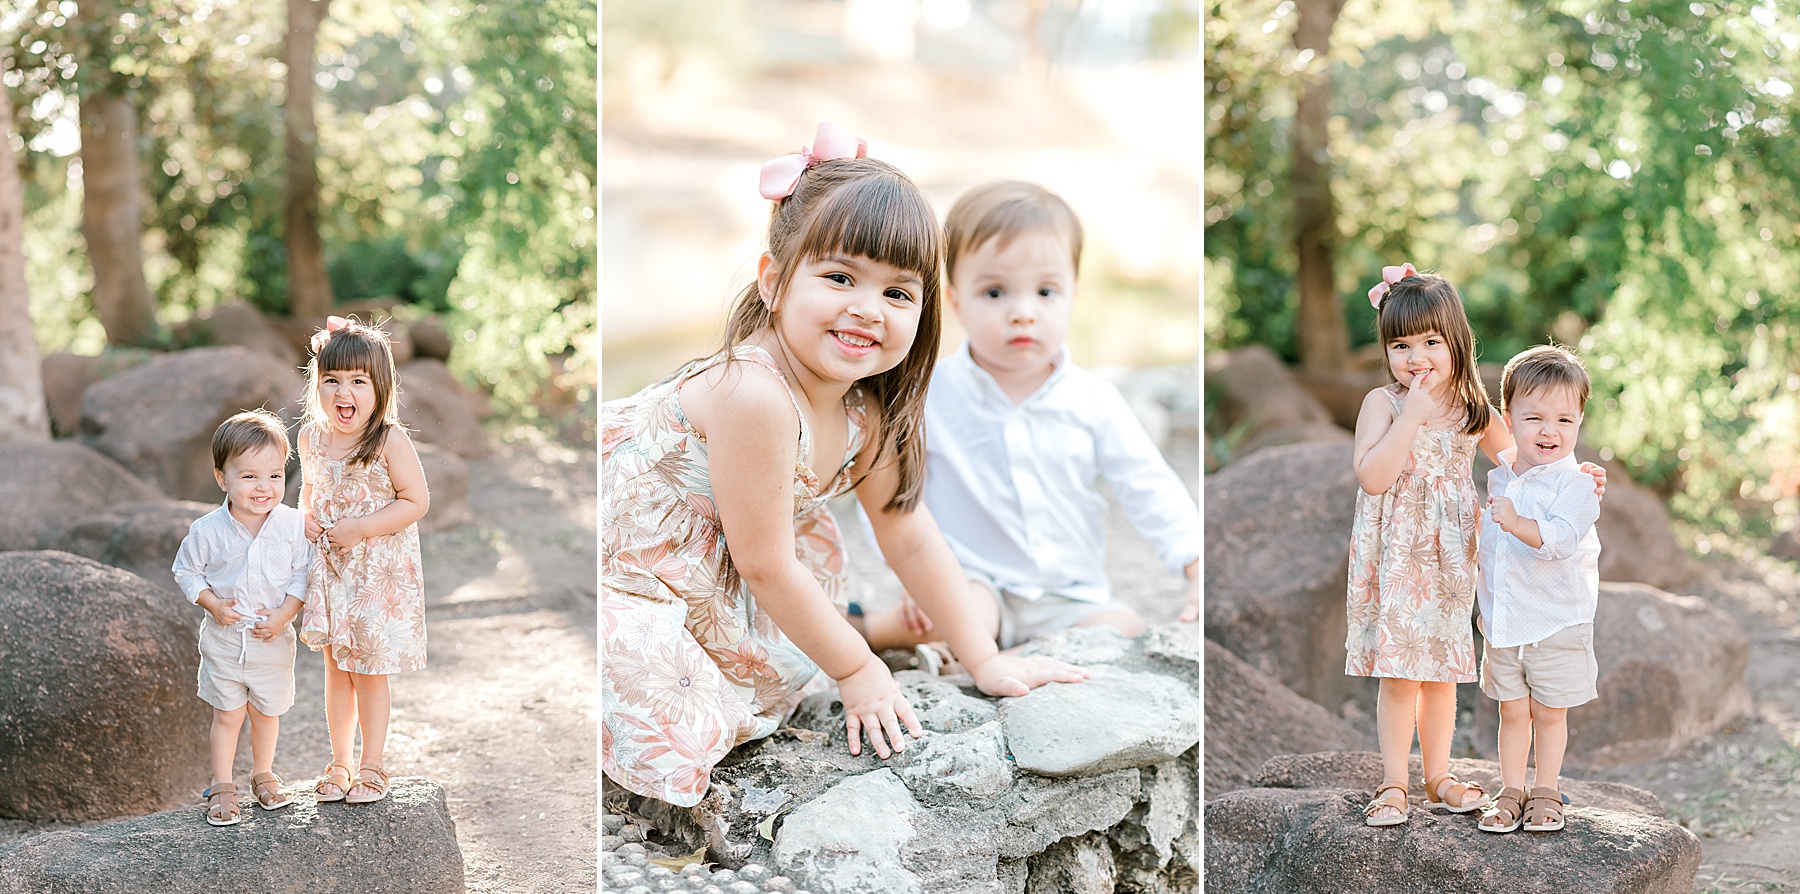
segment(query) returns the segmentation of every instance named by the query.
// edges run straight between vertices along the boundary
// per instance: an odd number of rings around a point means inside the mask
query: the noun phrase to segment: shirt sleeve
[[[1560,560],[1573,554],[1588,531],[1596,524],[1600,510],[1599,496],[1594,492],[1593,478],[1584,473],[1563,476],[1557,484],[1557,493],[1542,519],[1534,519],[1538,523],[1542,546],[1531,550],[1533,555],[1545,560]]]
[[[197,530],[200,522],[196,521],[182,541],[171,569],[177,585],[190,603],[197,603],[198,596],[210,586],[205,578],[205,572],[211,557],[211,551],[205,537]]]
[[[1179,574],[1202,554],[1202,534],[1198,509],[1183,480],[1174,472],[1115,386],[1102,380],[1095,396],[1101,410],[1096,440],[1099,453],[1099,467],[1136,531],[1155,547],[1160,561]]]
[[[290,576],[290,582],[284,594],[298,598],[301,602],[306,602],[306,583],[313,546],[304,538],[304,527],[296,538],[297,542],[293,551],[293,563]]]

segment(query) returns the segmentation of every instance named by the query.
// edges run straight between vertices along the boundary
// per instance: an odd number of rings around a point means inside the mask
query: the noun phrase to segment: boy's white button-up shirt
[[[278,608],[289,594],[304,601],[309,552],[302,513],[293,507],[277,504],[254,537],[229,511],[229,501],[193,522],[180,547],[172,569],[177,585],[192,604],[205,589],[211,589],[221,600],[232,603],[241,614]]]
[[[1103,560],[1106,502],[1096,486],[1104,477],[1137,531],[1155,546],[1160,560],[1179,573],[1200,555],[1202,534],[1195,502],[1112,383],[1071,363],[1066,346],[1045,384],[1015,405],[989,373],[977,366],[966,344],[936,367],[925,409],[928,467],[923,498],[958,559],[966,567],[991,576],[1000,587],[1030,600],[1051,593],[1087,602],[1107,602],[1111,597]]]
[[[1598,599],[1600,541],[1595,526],[1601,509],[1593,477],[1581,471],[1572,455],[1546,465],[1530,467],[1522,474],[1513,473],[1514,448],[1501,452],[1499,466],[1489,473],[1489,496],[1510,498],[1520,516],[1537,522],[1544,546],[1535,549],[1500,528],[1489,509],[1483,512],[1478,545],[1479,577],[1478,600],[1486,641],[1499,648],[1534,644],[1567,627],[1593,621]]]

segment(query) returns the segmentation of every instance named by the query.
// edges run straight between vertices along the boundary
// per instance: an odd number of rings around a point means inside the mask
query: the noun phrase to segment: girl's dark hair
[[[352,318],[347,325],[331,333],[309,362],[307,370],[306,421],[308,425],[324,425],[328,416],[318,399],[318,386],[322,374],[330,372],[364,371],[370,376],[375,400],[371,416],[348,459],[353,464],[365,464],[377,458],[390,429],[400,427],[397,401],[398,377],[387,333],[381,329],[363,324]]]
[[[923,420],[924,398],[941,337],[939,271],[943,245],[935,214],[917,186],[895,167],[872,158],[825,161],[805,169],[792,194],[774,205],[766,240],[777,271],[773,302],[777,306],[800,263],[837,254],[867,258],[917,275],[921,281],[920,318],[915,339],[906,357],[894,368],[857,382],[878,406],[880,441],[870,468],[876,467],[891,450],[897,464],[898,486],[886,510],[911,511],[921,499],[925,464]],[[775,315],[763,301],[757,282],[750,283],[738,297],[723,340],[725,352],[774,322]]]
[[[1449,281],[1435,274],[1412,274],[1392,284],[1378,310],[1377,329],[1385,360],[1387,346],[1398,339],[1433,330],[1443,336],[1450,349],[1454,369],[1451,382],[1453,393],[1461,399],[1466,413],[1465,433],[1480,435],[1489,425],[1491,409],[1476,363],[1475,341],[1460,294]],[[1384,366],[1393,378],[1392,365],[1384,362]]]

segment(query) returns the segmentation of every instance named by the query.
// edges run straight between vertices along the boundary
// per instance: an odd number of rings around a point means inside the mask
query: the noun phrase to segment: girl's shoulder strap
[[[1402,406],[1402,397],[1400,393],[1400,383],[1394,382],[1380,389],[1380,390],[1388,399],[1391,406],[1398,415]]]
[[[737,345],[728,352],[721,352],[710,357],[694,361],[669,378],[677,389],[688,380],[706,371],[729,361],[742,361],[761,366],[768,370],[786,391],[799,423],[799,456],[804,457],[810,453],[810,435],[805,416],[786,376],[765,348],[754,345]]]

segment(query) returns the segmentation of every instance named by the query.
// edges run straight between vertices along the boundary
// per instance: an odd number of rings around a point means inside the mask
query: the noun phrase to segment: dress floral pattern
[[[390,674],[419,670],[426,666],[426,635],[421,554],[417,527],[414,523],[398,533],[361,540],[346,556],[331,550],[314,548],[307,578],[307,597],[300,638],[313,651],[329,648],[329,655],[343,671],[364,674]],[[305,432],[310,450],[302,469],[303,478],[312,488],[312,514],[325,523],[369,515],[394,501],[396,494],[383,459],[359,465],[323,456],[314,427]]]
[[[695,362],[631,397],[603,405],[600,417],[602,562],[599,625],[602,654],[602,768],[608,779],[634,792],[680,806],[693,806],[706,794],[712,767],[736,744],[771,735],[802,698],[830,687],[834,682],[785,637],[730,568],[729,549],[714,505],[705,440],[691,428],[680,406],[678,391],[683,382],[729,358],[723,354]],[[796,553],[836,606],[845,604],[844,554],[838,525],[825,503],[851,487],[847,470],[863,442],[866,423],[861,390],[853,387],[844,400],[850,428],[847,449],[829,493],[803,460],[810,454],[810,434],[803,415],[792,487]],[[757,363],[782,376],[767,351],[751,345],[734,349],[729,359]]]
[[[1375,496],[1359,490],[1352,533],[1347,606],[1348,624],[1346,674],[1440,682],[1475,682],[1476,668],[1471,623],[1477,577],[1477,506],[1472,467],[1479,436],[1422,426],[1414,437],[1405,469],[1388,491]],[[1402,389],[1396,383],[1384,389],[1398,414]]]

